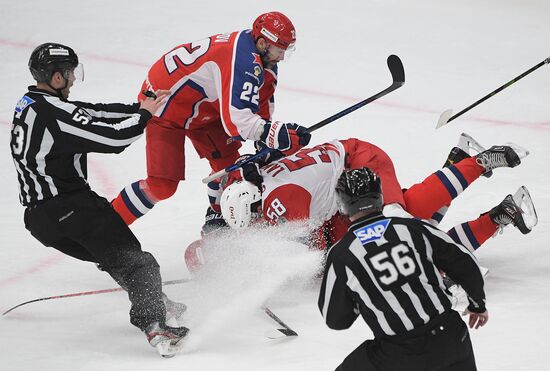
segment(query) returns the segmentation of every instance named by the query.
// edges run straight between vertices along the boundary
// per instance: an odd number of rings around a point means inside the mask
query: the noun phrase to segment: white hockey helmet
[[[253,216],[251,215],[257,211],[251,208],[262,199],[260,191],[252,182],[244,181],[237,181],[228,186],[223,192],[221,197],[220,204],[223,217],[230,227],[236,229],[246,228],[250,223]]]

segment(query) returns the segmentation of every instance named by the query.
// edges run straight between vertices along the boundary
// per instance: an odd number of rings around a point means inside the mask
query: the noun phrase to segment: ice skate
[[[502,228],[510,224],[512,224],[524,234],[531,232],[532,228],[537,224],[538,220],[537,214],[532,200],[526,187],[522,185],[514,195],[507,195],[501,203],[489,211],[489,215],[492,221],[497,224]]]
[[[494,146],[480,153],[476,156],[476,160],[479,165],[485,168],[486,173],[500,167],[508,167],[512,168],[517,166],[521,163],[521,159],[525,157],[529,154],[529,151],[519,146],[512,143],[506,143],[505,145],[499,146]]]
[[[465,133],[461,133],[457,146],[453,147],[443,167],[446,167],[453,164],[457,163],[462,160],[478,154],[486,150],[479,142],[469,135]],[[488,171],[483,174],[486,178],[492,176],[492,171]]]
[[[170,358],[180,351],[183,345],[185,337],[188,335],[189,329],[185,327],[170,327],[166,325],[162,325],[158,322],[154,322],[147,327],[144,331],[147,337],[147,339],[150,345],[156,348],[160,355],[164,358]]]

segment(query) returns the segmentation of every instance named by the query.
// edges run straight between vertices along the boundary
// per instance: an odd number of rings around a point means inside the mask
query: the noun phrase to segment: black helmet
[[[72,48],[56,43],[44,43],[35,48],[30,57],[28,65],[33,78],[38,82],[49,82],[54,72],[60,72],[67,78],[66,72],[76,68],[79,63],[78,57]]]
[[[380,178],[372,171],[365,166],[364,168],[344,171],[337,182],[336,192],[342,213],[352,216],[361,211],[381,211],[383,206],[383,198]]]

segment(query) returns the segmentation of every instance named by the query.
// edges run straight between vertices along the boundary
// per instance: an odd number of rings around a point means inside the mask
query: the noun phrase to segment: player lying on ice
[[[392,161],[384,151],[374,145],[357,139],[337,140],[310,148],[303,148],[295,154],[268,164],[255,171],[255,165],[247,166],[242,172],[249,181],[239,180],[229,184],[222,195],[221,208],[228,225],[234,228],[243,228],[261,216],[268,222],[273,224],[283,221],[308,220],[313,232],[312,245],[318,248],[325,248],[335,242],[346,232],[349,221],[338,213],[335,192],[335,185],[341,173],[346,169],[369,167],[379,175],[384,183],[384,213],[391,216],[394,209],[403,209],[415,217],[428,220],[435,225],[439,223],[450,203],[474,181],[482,175],[489,175],[492,170],[501,167],[516,167],[529,152],[515,145],[494,146],[485,151],[471,136],[462,133],[458,146],[453,148],[443,168],[430,175],[421,182],[403,191],[397,179]],[[521,187],[513,196],[509,195],[499,204],[476,219],[456,226],[447,232],[453,239],[472,250],[476,249],[502,227],[512,224],[525,234],[530,232],[537,221],[536,213],[531,199],[525,187]],[[220,215],[209,220],[203,228],[205,234],[225,224]],[[201,246],[201,240],[187,248],[186,259],[189,266],[195,264],[195,249]],[[469,155],[470,150],[479,151],[474,157]]]

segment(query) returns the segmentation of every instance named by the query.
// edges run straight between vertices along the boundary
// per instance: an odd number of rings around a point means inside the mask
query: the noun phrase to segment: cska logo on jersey
[[[257,64],[261,66],[263,66],[263,65],[260,55],[256,53],[252,53],[253,57],[253,63]]]
[[[386,219],[367,225],[354,231],[354,233],[359,240],[364,245],[368,243],[382,238],[390,222],[390,219]]]
[[[261,68],[258,66],[254,66],[254,74],[257,78],[261,73]]]

